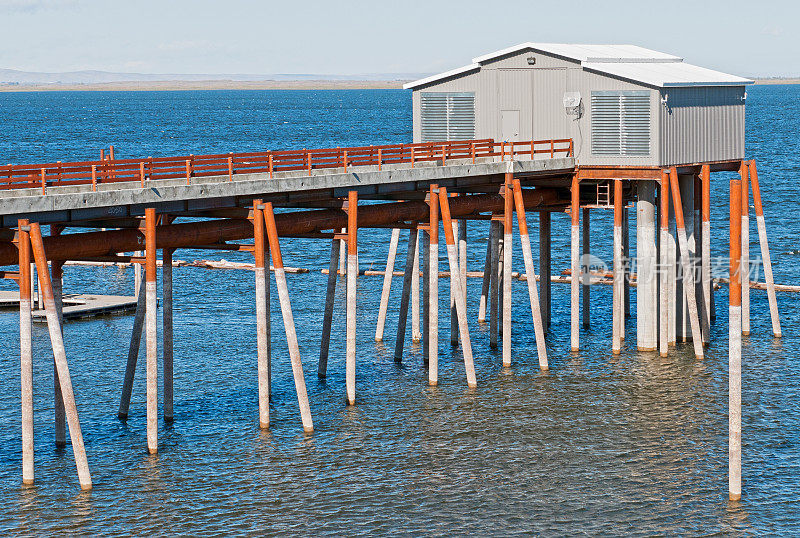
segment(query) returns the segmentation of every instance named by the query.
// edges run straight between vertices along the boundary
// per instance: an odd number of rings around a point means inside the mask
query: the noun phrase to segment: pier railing
[[[573,156],[573,144],[571,139],[559,139],[531,141],[499,142],[489,139],[474,140],[451,141],[354,147],[235,153],[130,159],[107,159],[95,161],[64,162],[24,165],[9,165],[0,167],[0,190],[27,188],[41,188],[41,193],[46,194],[47,187],[91,184],[94,190],[101,184],[139,181],[143,187],[148,181],[185,178],[188,185],[193,177],[226,176],[232,181],[234,176],[240,174],[267,173],[271,178],[275,172],[306,171],[333,168],[345,169],[360,166],[381,166],[405,163],[413,167],[417,162],[445,162],[455,159],[476,159],[489,157],[533,159],[538,155]]]

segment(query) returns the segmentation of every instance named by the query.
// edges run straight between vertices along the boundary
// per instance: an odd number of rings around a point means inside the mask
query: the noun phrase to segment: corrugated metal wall
[[[659,140],[663,166],[713,161],[742,159],[745,155],[744,135],[745,131],[745,114],[744,87],[724,87],[713,87],[665,88],[661,93],[666,99],[666,104],[659,107],[661,126]]]

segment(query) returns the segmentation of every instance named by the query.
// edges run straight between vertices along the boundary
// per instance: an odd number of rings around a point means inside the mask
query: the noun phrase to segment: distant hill
[[[426,74],[414,73],[373,73],[349,75],[309,74],[168,74],[124,73],[91,70],[55,73],[32,72],[0,68],[0,84],[12,85],[73,84],[96,84],[130,82],[179,81],[186,82],[209,81],[232,81],[243,82],[266,81],[385,81],[411,80],[423,77]]]

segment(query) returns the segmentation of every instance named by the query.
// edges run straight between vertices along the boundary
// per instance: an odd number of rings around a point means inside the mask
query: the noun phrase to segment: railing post
[[[568,155],[566,156],[570,157],[574,157],[574,144],[573,139],[570,139],[569,144]]]
[[[92,165],[91,169],[91,173],[92,189],[93,192],[97,190],[97,182],[96,165]]]
[[[229,156],[228,159],[228,169],[229,181],[232,181],[233,171],[232,157]]]
[[[312,161],[311,163],[312,157],[312,155],[310,151],[306,153],[307,159],[307,170],[309,175],[311,174],[312,166]]]
[[[273,156],[271,152],[268,157],[269,177],[273,179]]]
[[[42,194],[45,195],[46,193],[46,172],[45,168],[41,168],[41,184]]]
[[[443,166],[445,165],[446,153],[445,146],[443,143],[442,148],[442,164]]]
[[[382,149],[379,148],[378,151],[378,170],[381,171],[382,169]]]
[[[501,161],[505,161],[505,142],[501,142]]]
[[[476,157],[475,156],[475,143],[473,142],[471,142],[471,154],[472,162],[474,165]]]
[[[344,150],[343,155],[344,168],[344,172],[346,173],[348,169],[348,154],[346,150]]]
[[[186,182],[188,186],[190,184],[191,170],[191,163],[190,159],[185,161],[186,171]]]
[[[550,155],[552,159],[554,156],[554,141],[552,138],[550,141]]]
[[[145,177],[144,162],[140,162],[140,177],[141,187],[144,188],[145,186]]]
[[[532,139],[530,143],[531,147],[531,160],[534,160],[535,158],[535,141],[533,140]]]
[[[415,147],[412,146],[411,151],[411,168],[413,169],[415,166]]]

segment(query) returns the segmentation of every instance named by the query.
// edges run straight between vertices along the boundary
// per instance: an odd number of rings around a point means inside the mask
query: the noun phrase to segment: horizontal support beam
[[[140,250],[144,242],[144,234],[137,230],[113,230],[44,237],[44,245],[50,260],[64,260],[108,255],[117,252],[129,252]],[[157,248],[190,248],[195,246],[222,243],[228,241],[253,238],[253,224],[245,219],[221,219],[209,221],[162,225],[157,228]],[[280,236],[288,236],[347,227],[347,213],[339,209],[281,212],[275,216],[277,230]],[[366,205],[358,211],[358,226],[362,228],[407,221],[422,221],[428,218],[429,206],[423,201],[401,202]],[[481,212],[502,210],[504,198],[498,194],[462,196],[451,199],[451,214],[455,218]],[[557,190],[551,189],[524,190],[525,206],[535,210],[539,207],[560,203]],[[0,265],[15,265],[18,260],[17,247],[12,243],[0,243]]]

